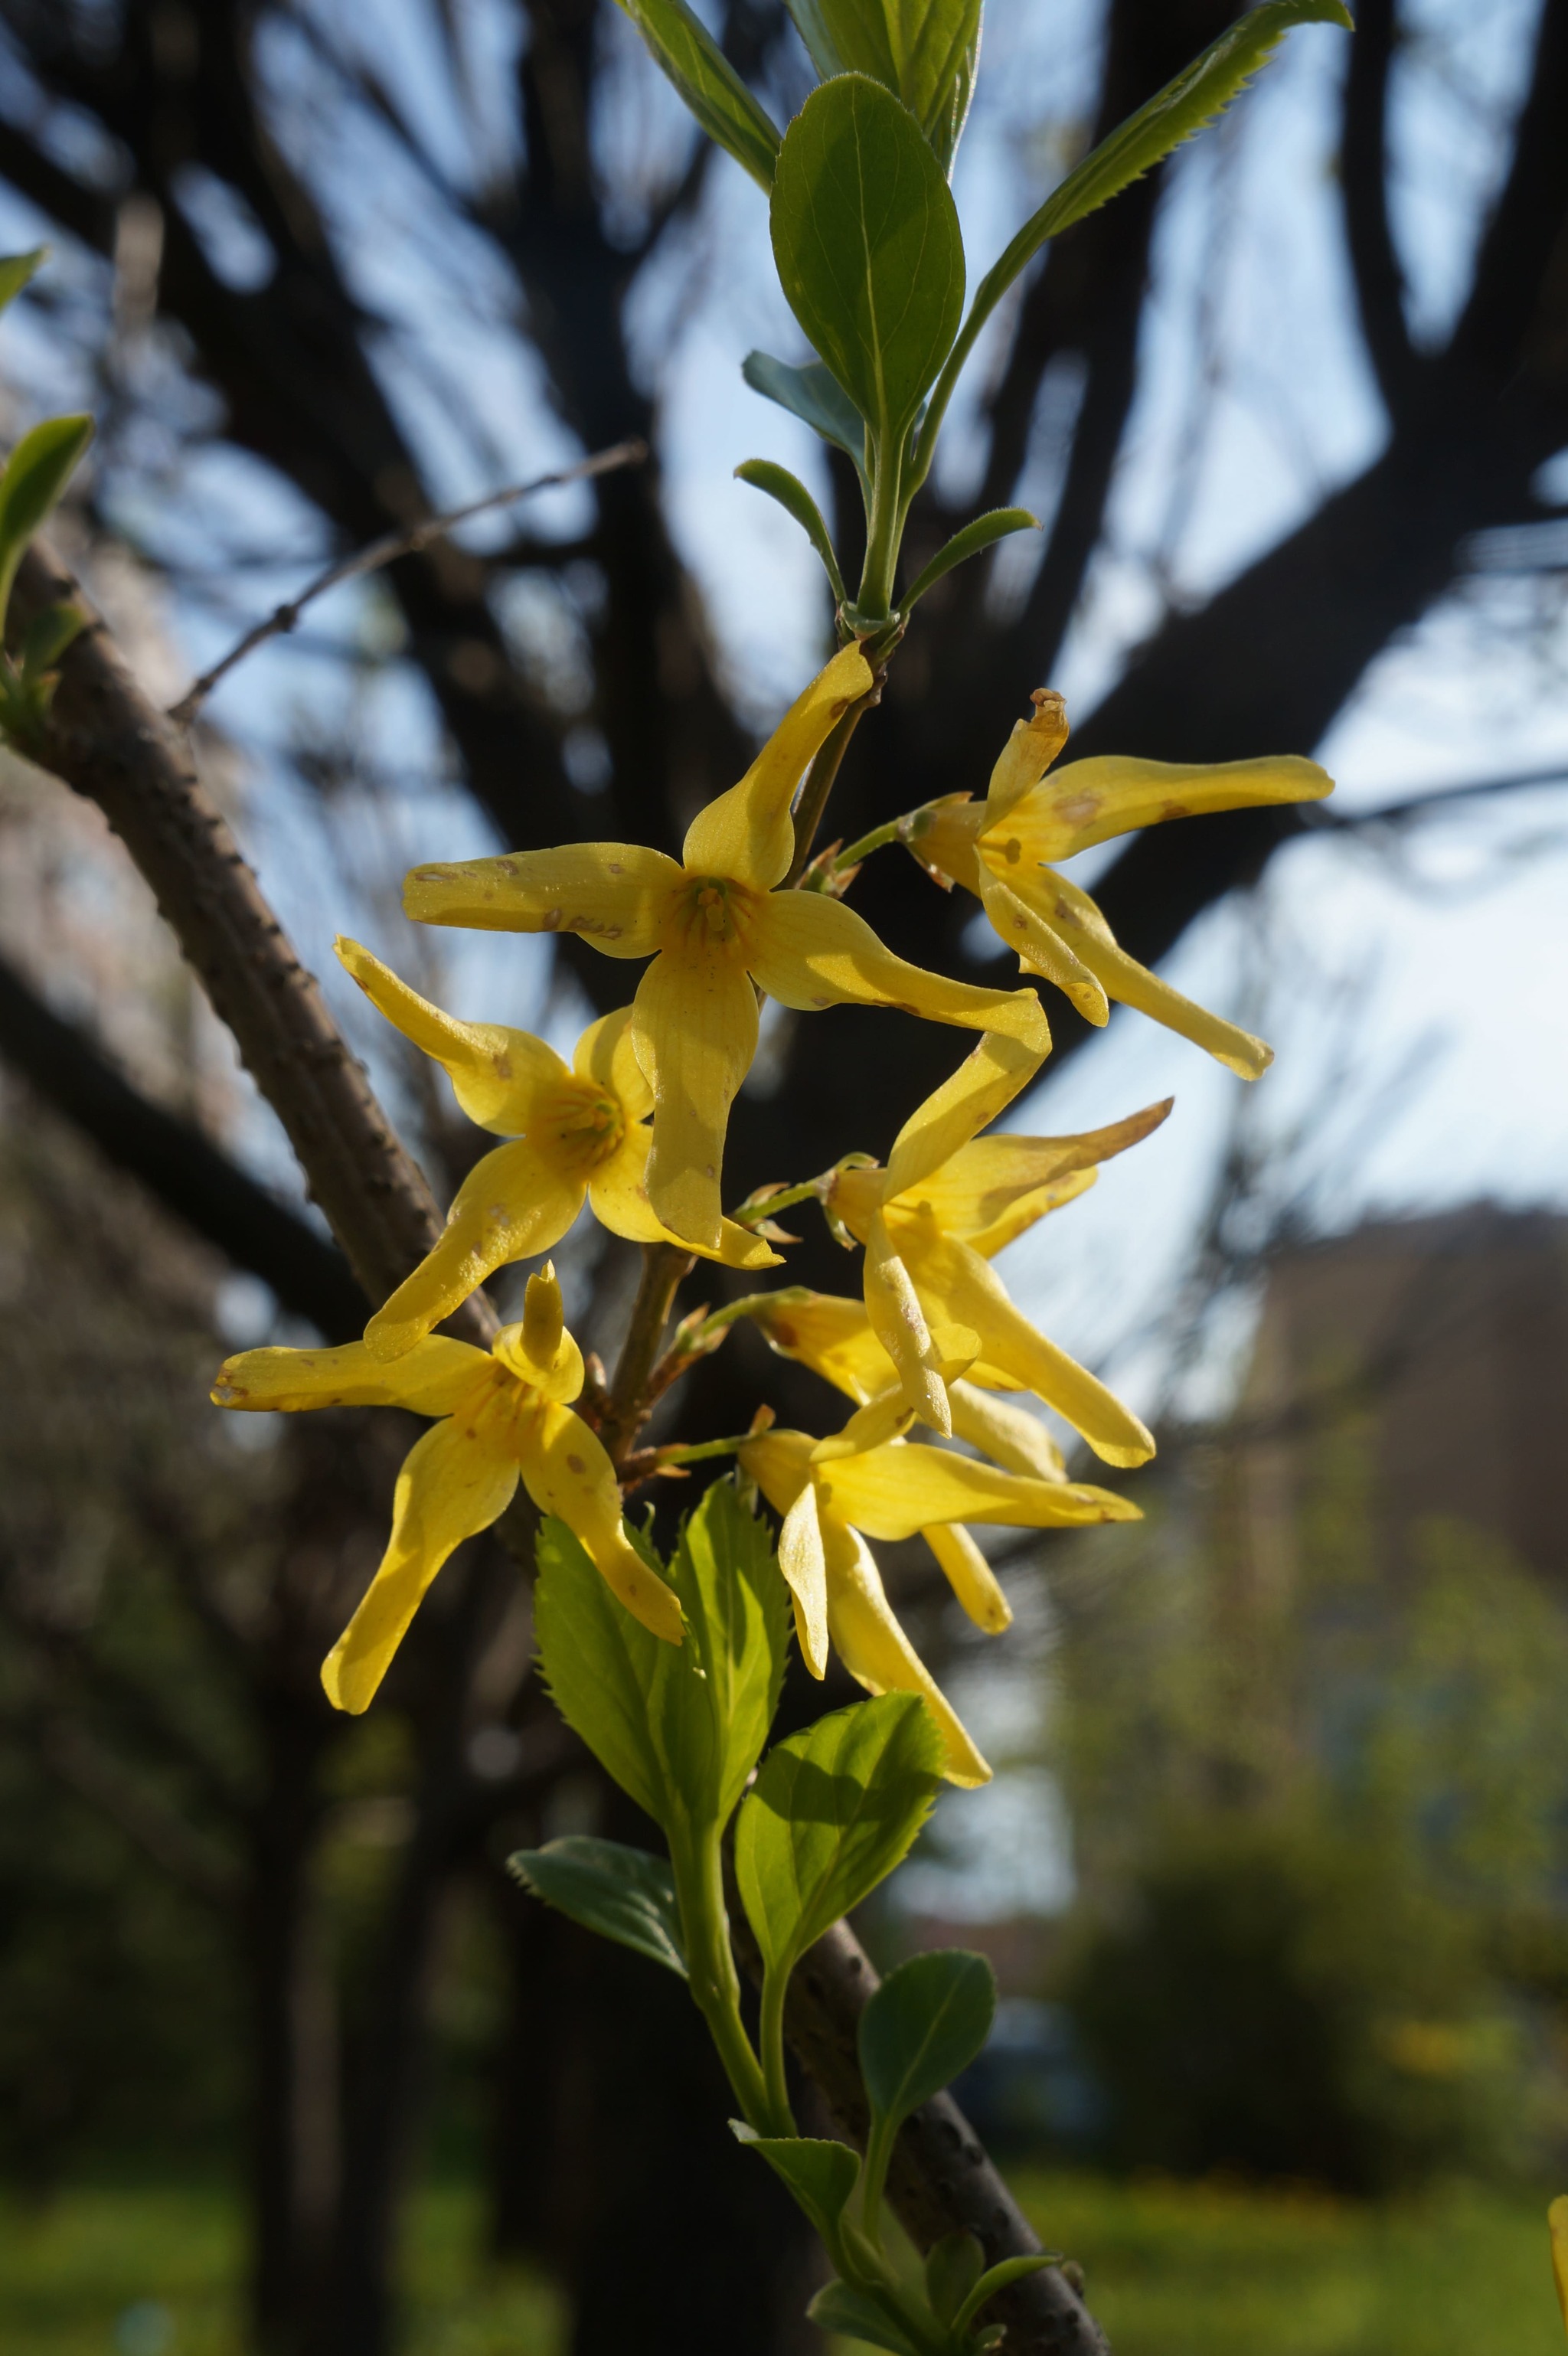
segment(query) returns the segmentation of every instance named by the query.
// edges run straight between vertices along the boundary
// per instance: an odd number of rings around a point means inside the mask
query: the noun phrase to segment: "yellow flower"
[[[783,1518],[778,1563],[792,1593],[800,1652],[811,1675],[824,1676],[829,1642],[855,1678],[872,1694],[899,1690],[922,1693],[941,1724],[947,1748],[946,1776],[955,1783],[973,1785],[988,1780],[991,1771],[916,1653],[890,1606],[868,1537],[893,1542],[920,1534],[932,1545],[966,1613],[989,1633],[999,1633],[1011,1616],[1001,1590],[977,1547],[944,1547],[962,1519],[1030,1528],[1138,1518],[1136,1506],[1106,1491],[1007,1472],[943,1450],[892,1440],[845,1455],[801,1432],[770,1430],[747,1441],[739,1451],[741,1463]]]
[[[632,1048],[629,1008],[603,1016],[581,1034],[570,1069],[548,1044],[531,1034],[504,1026],[460,1023],[420,996],[359,944],[340,937],[338,958],[383,1015],[449,1072],[460,1107],[477,1125],[512,1139],[479,1161],[457,1192],[441,1241],[370,1320],[364,1337],[373,1355],[390,1359],[409,1349],[468,1298],[499,1267],[549,1249],[571,1228],[587,1197],[601,1225],[635,1242],[677,1241],[653,1211],[645,1187],[651,1098]],[[723,1219],[716,1245],[704,1254],[735,1268],[756,1269],[779,1264],[779,1256],[748,1230]]]
[[[1568,2329],[1568,2195],[1556,2197],[1549,2206],[1548,2216],[1554,2282],[1565,2328]]]
[[[1093,1183],[1096,1165],[1145,1137],[1168,1116],[1169,1100],[1097,1131],[1059,1139],[976,1135],[1032,1076],[1039,1061],[1011,1040],[988,1033],[958,1070],[913,1113],[896,1138],[889,1166],[839,1167],[824,1184],[825,1207],[866,1248],[864,1294],[870,1328],[898,1371],[905,1398],[921,1418],[944,1433],[953,1430],[950,1370],[969,1370],[978,1385],[1032,1391],[1068,1420],[1101,1458],[1119,1467],[1139,1464],[1154,1453],[1154,1441],[1140,1420],[1101,1383],[1040,1333],[1011,1301],[988,1260],[1029,1226]]]
[[[1045,783],[1045,774],[1067,736],[1061,697],[1037,691],[1033,717],[1018,724],[994,769],[983,804],[961,794],[932,806],[905,839],[912,854],[943,884],[956,882],[978,896],[1001,940],[1018,952],[1022,970],[1040,973],[1063,990],[1087,1021],[1103,1026],[1111,999],[1136,1008],[1200,1046],[1245,1079],[1256,1078],[1274,1059],[1266,1044],[1193,1003],[1121,950],[1094,901],[1051,864],[1112,837],[1171,819],[1247,807],[1318,799],[1332,790],[1333,781],[1317,764],[1296,755],[1200,766],[1102,755],[1071,764]]]
[[[675,1644],[682,1641],[678,1603],[631,1546],[623,1528],[620,1490],[609,1458],[593,1431],[570,1408],[584,1380],[581,1351],[563,1325],[560,1291],[550,1266],[528,1280],[523,1320],[502,1330],[489,1353],[452,1338],[429,1335],[391,1365],[380,1361],[361,1343],[315,1351],[268,1347],[227,1360],[212,1389],[214,1402],[229,1408],[296,1410],[350,1405],[391,1404],[438,1419],[406,1458],[396,1487],[391,1537],[369,1589],[323,1666],[323,1684],[334,1706],[357,1714],[368,1708],[433,1577],[460,1542],[492,1525],[510,1505],[520,1477],[537,1506],[568,1523],[618,1599],[653,1633]]]
[[[871,671],[856,648],[841,651],[793,706],[741,782],[703,809],[687,832],[681,863],[648,847],[594,842],[412,870],[405,887],[405,908],[416,920],[499,930],[574,932],[608,956],[653,959],[635,995],[631,1037],[656,1108],[646,1189],[660,1219],[681,1238],[712,1250],[720,1241],[720,1168],[729,1108],[754,1057],[758,1028],[756,987],[792,1009],[809,1011],[846,1002],[891,1006],[962,1027],[1004,1031],[1046,1052],[1050,1034],[1034,992],[984,991],[927,973],[890,953],[862,919],[835,898],[811,892],[777,892],[794,852],[790,804],[802,773],[844,711],[871,687]]]

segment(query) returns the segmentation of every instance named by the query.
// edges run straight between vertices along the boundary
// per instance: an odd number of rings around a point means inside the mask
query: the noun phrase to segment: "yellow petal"
[[[416,921],[484,929],[577,933],[608,956],[643,958],[657,948],[674,902],[687,880],[676,862],[649,847],[615,843],[585,843],[460,862],[416,867],[405,878],[404,912]]]
[[[942,1234],[927,1215],[901,1215],[893,1229],[928,1313],[972,1326],[981,1338],[982,1365],[997,1367],[1063,1416],[1103,1459],[1120,1467],[1140,1464],[1154,1453],[1154,1441],[1141,1421],[1100,1382],[1040,1333],[1014,1305],[989,1264],[958,1238]]]
[[[1548,2216],[1554,2281],[1564,2326],[1568,2329],[1568,2196],[1559,2196],[1549,2205]]]
[[[920,1532],[944,1572],[966,1615],[987,1633],[1001,1634],[1011,1623],[1013,1613],[987,1558],[969,1532],[961,1524],[932,1525]]]
[[[760,905],[752,919],[752,970],[761,987],[784,1005],[806,1012],[848,1002],[896,1007],[920,1017],[980,1031],[994,1031],[1018,1040],[1041,1056],[1049,1052],[1050,1035],[1043,1011],[1033,991],[1001,991],[978,989],[914,967],[890,952],[865,922],[844,904],[815,892],[773,892]]]
[[[225,1361],[210,1394],[215,1403],[229,1408],[292,1411],[343,1406],[395,1405],[430,1416],[449,1416],[477,1382],[490,1383],[493,1371],[488,1353],[453,1338],[432,1335],[394,1364],[383,1364],[362,1341],[321,1350],[267,1348],[245,1352]]]
[[[632,1034],[632,1008],[628,1006],[602,1016],[581,1033],[573,1054],[573,1071],[581,1078],[590,1079],[618,1102],[626,1123],[644,1120],[652,1109],[653,1098],[636,1058]]]
[[[1017,954],[1024,969],[1037,972],[1063,991],[1083,1019],[1101,1028],[1109,1021],[1105,992],[1091,969],[1078,957],[1072,947],[1007,884],[997,880],[984,859],[979,869],[980,895],[987,916],[999,938]]]
[[[1026,862],[1054,862],[1110,838],[1168,819],[1252,806],[1318,800],[1333,790],[1333,780],[1316,763],[1292,755],[1212,765],[1170,764],[1107,755],[1069,764],[1015,802],[988,815],[987,825],[1019,842],[1019,855]]]
[[[782,882],[795,855],[791,803],[806,766],[848,706],[870,690],[873,674],[858,647],[840,651],[790,708],[741,782],[700,810],[686,835],[682,856],[688,873],[731,878],[764,891]]]
[[[936,1718],[946,1746],[945,1777],[959,1785],[975,1786],[989,1781],[991,1770],[905,1635],[889,1603],[875,1559],[859,1534],[830,1519],[823,1530],[828,1552],[828,1624],[831,1640],[847,1669],[872,1696],[893,1690],[920,1693]]]
[[[552,1264],[547,1264],[544,1269],[529,1277],[525,1294],[524,1319],[502,1328],[493,1345],[493,1355],[520,1380],[546,1399],[564,1403],[575,1399],[582,1390],[585,1370],[581,1352],[574,1338],[564,1329],[562,1296]]]
[[[590,1176],[589,1196],[596,1218],[612,1232],[639,1243],[681,1241],[656,1217],[646,1192],[646,1166],[652,1141],[650,1130],[640,1124],[629,1129],[616,1153]],[[733,1268],[755,1270],[783,1264],[781,1257],[760,1237],[726,1217],[721,1223],[719,1244],[714,1248],[687,1245],[705,1257]]]
[[[812,1451],[813,1465],[821,1465],[844,1457],[858,1455],[903,1436],[915,1416],[900,1386],[895,1383],[876,1398],[858,1409],[837,1433],[819,1441]]]
[[[1047,1481],[1061,1482],[1066,1480],[1066,1464],[1042,1422],[1023,1409],[1009,1406],[961,1379],[948,1383],[954,1437],[962,1440],[1011,1472]]]
[[[657,1216],[677,1236],[710,1251],[719,1246],[723,1225],[720,1193],[728,1112],[754,1057],[758,1031],[757,1001],[747,974],[726,943],[688,935],[657,958],[643,977],[633,1008],[636,1055],[655,1097],[653,1143],[646,1172],[647,1191]]]
[[[797,1638],[803,1661],[811,1676],[820,1680],[826,1676],[827,1651],[827,1588],[826,1558],[818,1515],[815,1483],[807,1479],[783,1519],[778,1549],[779,1569],[791,1591]]]
[[[920,814],[920,824],[904,837],[904,845],[915,861],[941,885],[957,884],[977,894],[979,889],[976,841],[987,822],[986,807],[965,793],[950,796],[926,807]]]
[[[497,1394],[477,1416],[445,1420],[422,1436],[405,1461],[395,1491],[392,1531],[386,1552],[362,1602],[323,1665],[322,1683],[334,1707],[353,1713],[362,1712],[371,1701],[427,1588],[460,1542],[494,1523],[510,1502],[517,1483],[517,1465],[508,1445],[510,1406]]]
[[[582,1176],[561,1171],[550,1157],[525,1140],[495,1148],[474,1167],[453,1203],[443,1235],[425,1258],[368,1323],[365,1338],[373,1354],[387,1360],[398,1357],[450,1314],[499,1267],[549,1248],[568,1231],[581,1210],[586,1190]]]
[[[1029,719],[1017,723],[992,772],[987,799],[985,822],[987,829],[998,823],[1040,781],[1069,735],[1064,701],[1059,694],[1040,690],[1031,698],[1035,707]]]
[[[886,1389],[892,1364],[872,1330],[863,1300],[810,1292],[802,1288],[787,1288],[751,1312],[752,1320],[780,1355],[804,1364],[859,1404],[863,1404]]]
[[[643,1561],[626,1537],[623,1525],[620,1491],[610,1459],[596,1435],[569,1407],[543,1401],[520,1422],[518,1450],[524,1483],[539,1511],[556,1515],[571,1527],[603,1579],[631,1614],[657,1637],[677,1645],[683,1640],[679,1605],[671,1590]]]
[[[815,1441],[808,1434],[774,1427],[744,1442],[737,1453],[743,1469],[755,1481],[773,1510],[785,1515],[812,1477],[810,1459]]]
[[[887,1167],[883,1200],[891,1200],[944,1165],[1001,1113],[1040,1069],[1042,1056],[1016,1040],[987,1032],[956,1071],[915,1110],[898,1133]]]
[[[565,1065],[548,1044],[531,1034],[507,1026],[462,1023],[424,999],[360,944],[340,936],[335,945],[337,958],[382,1015],[449,1074],[458,1103],[466,1116],[478,1125],[506,1135],[520,1135],[529,1127],[540,1094],[553,1094],[569,1077]]]
[[[1097,1171],[1090,1169],[1069,1175],[1051,1184],[1020,1196],[987,1226],[964,1237],[983,1258],[991,1258],[1045,1215],[1064,1206],[1096,1183]]]
[[[1110,998],[1145,1014],[1196,1044],[1246,1081],[1258,1078],[1275,1060],[1272,1048],[1260,1038],[1201,1008],[1131,958],[1113,941],[1093,941],[1085,946],[1085,961],[1093,964]]]
[[[939,1227],[964,1237],[988,1258],[999,1244],[986,1248],[978,1239],[1016,1205],[1095,1167],[1143,1140],[1165,1120],[1175,1100],[1168,1099],[1097,1130],[1058,1138],[1035,1138],[1008,1134],[980,1139],[963,1147],[936,1172],[907,1194],[906,1204],[928,1205]],[[1030,1221],[1057,1204],[1048,1198],[1032,1212]],[[1074,1183],[1056,1197],[1063,1201],[1083,1189]]]
[[[933,1338],[921,1300],[905,1265],[891,1242],[886,1224],[880,1213],[872,1223],[866,1248],[864,1276],[866,1307],[872,1329],[896,1369],[908,1403],[922,1419],[944,1434],[952,1430],[940,1353]]]
[[[936,1524],[963,1520],[1024,1527],[1073,1526],[1140,1518],[1137,1507],[1116,1494],[1095,1487],[1019,1475],[957,1453],[917,1443],[897,1442],[855,1458],[837,1461],[818,1470],[823,1505],[873,1538],[901,1541]]]

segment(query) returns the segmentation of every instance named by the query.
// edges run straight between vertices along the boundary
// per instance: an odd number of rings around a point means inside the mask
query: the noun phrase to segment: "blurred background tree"
[[[205,774],[319,970],[338,925],[461,1011],[569,1033],[624,976],[568,943],[431,937],[403,927],[395,888],[419,854],[630,834],[672,846],[818,655],[828,620],[790,528],[724,478],[757,450],[786,459],[848,519],[857,504],[816,453],[739,386],[753,342],[795,353],[763,289],[756,194],[686,121],[608,0],[0,0],[0,207],[8,243],[54,245],[57,261],[11,316],[5,395],[18,429],[42,405],[91,405],[102,420],[69,551],[163,700],[318,563],[449,501],[639,434],[648,465],[473,530],[338,595],[214,698],[199,738]],[[1,780],[8,2154],[32,2188],[112,2158],[248,2153],[254,2337],[268,2348],[375,2356],[390,2342],[400,2199],[434,2148],[485,2179],[496,2247],[532,2254],[568,2295],[577,2347],[646,2339],[641,2272],[682,2186],[658,2177],[620,2104],[686,2029],[506,1887],[497,1861],[521,1838],[605,1823],[607,1800],[527,1678],[527,1604],[505,1562],[472,1548],[443,1581],[384,1703],[362,1728],[330,1721],[316,1660],[373,1558],[397,1436],[345,1426],[247,1450],[202,1405],[210,1365],[233,1344],[360,1317],[270,1121],[94,821],[13,762]],[[1157,831],[1098,864],[1094,889],[1126,948],[1244,997],[1244,925],[1226,895],[1271,880],[1253,903],[1288,1063],[1249,1151],[1262,1167],[1310,1119],[1340,1123],[1339,1187],[1308,1188],[1303,1221],[1335,1226],[1382,1196],[1561,1183],[1561,1111],[1530,1099],[1551,1053],[1550,802],[1563,763],[1568,5],[1365,0],[1355,41],[1300,37],[1272,80],[1210,139],[1061,242],[991,332],[981,385],[916,514],[911,560],[985,506],[1021,498],[1045,519],[1042,539],[954,576],[921,608],[874,725],[859,732],[834,823],[855,835],[900,809],[982,785],[1028,691],[1070,690],[1077,750],[1221,760],[1270,749],[1349,755],[1343,809],[1226,816]],[[1381,1570],[1359,1572],[1367,1512],[1354,1426],[1322,1439],[1301,1561],[1280,1599],[1220,1609],[1247,1555],[1217,1505],[1173,1555],[1165,1491],[1148,1537],[1093,1562],[1040,1555],[1059,1588],[1071,1812],[1081,1904],[1121,1956],[1143,2097],[1161,2084],[1138,1922],[1271,1941],[1285,2037],[1292,2006],[1349,1988],[1342,2071],[1392,2069],[1367,1987],[1461,1914],[1448,1996],[1401,1995],[1412,2019],[1491,2019],[1502,1975],[1555,1988],[1555,1599],[1518,1545],[1502,1572],[1474,1529],[1435,1545],[1386,1610]],[[1230,0],[993,0],[975,126],[956,192],[993,243],[1093,137],[1149,94],[1233,13]],[[1199,1420],[1148,1305],[1189,1259],[1216,1302],[1203,1190],[1230,1134],[1209,1074],[1176,1048],[1188,1127],[1029,1262],[1058,1329]],[[880,1150],[951,1055],[940,1034],[848,1009],[809,1033],[777,1011],[731,1130],[735,1191]],[[731,2286],[762,2267],[776,2286],[755,2344],[798,2344],[799,2247],[695,2122],[689,2169],[730,2206],[693,2276],[686,2348],[735,2344]],[[1332,2158],[1230,2129],[1160,2146],[1151,2125],[1124,2148],[1185,2166],[1227,2158],[1373,2183],[1436,2151],[1497,2158],[1496,2105],[1430,2129],[1341,2102]],[[1363,1044],[1349,1079],[1322,1044],[1336,969],[1375,1011],[1386,1056],[1418,1055],[1433,1000],[1511,1111],[1456,1136],[1450,1099],[1392,1151],[1389,1074]],[[1119,1022],[1092,1051],[1059,1000],[1052,1071],[1030,1128],[1077,1125],[1163,1091]],[[976,979],[997,945],[892,859],[868,869],[864,910],[893,947]],[[440,1192],[474,1144],[347,988],[335,1000]],[[715,11],[728,51],[783,119],[807,86],[774,0]],[[1301,1960],[1369,1855],[1404,1859],[1386,1930],[1322,1964]],[[588,1237],[570,1258],[574,1324],[608,1327],[632,1280],[629,1255]],[[743,1423],[762,1370],[740,1339],[701,1377],[714,1430]],[[613,2126],[622,2170],[586,2179],[588,2129]],[[814,1227],[794,1258],[804,1280],[842,1283]],[[1387,942],[1381,967],[1355,966],[1358,934]]]

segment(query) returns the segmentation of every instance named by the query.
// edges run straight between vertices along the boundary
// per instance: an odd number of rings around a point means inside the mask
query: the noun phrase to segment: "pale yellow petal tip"
[[[209,1392],[210,1402],[222,1408],[239,1407],[245,1404],[248,1395],[242,1387],[234,1383],[225,1367],[219,1371]]]
[[[321,1675],[323,1688],[331,1706],[341,1712],[351,1715],[362,1715],[373,1698],[380,1682],[379,1676],[366,1683],[362,1674],[356,1676],[354,1665],[347,1655],[341,1639],[323,1662]]]
[[[384,1312],[377,1312],[365,1327],[363,1338],[370,1356],[380,1364],[390,1364],[408,1355],[426,1334],[428,1327],[420,1321],[388,1318]]]
[[[1214,1058],[1246,1082],[1253,1082],[1268,1070],[1275,1061],[1275,1051],[1263,1040],[1243,1033],[1247,1042],[1246,1050],[1226,1054],[1211,1049]]]

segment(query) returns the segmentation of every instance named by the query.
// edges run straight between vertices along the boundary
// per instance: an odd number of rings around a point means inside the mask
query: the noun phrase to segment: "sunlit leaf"
[[[826,521],[806,487],[788,470],[768,460],[747,460],[734,470],[739,478],[773,498],[803,528],[823,564],[837,602],[843,604],[847,594]]]
[[[619,5],[636,24],[655,59],[707,134],[736,159],[765,190],[771,188],[781,136],[769,116],[730,64],[710,34],[684,0],[619,0]]]

